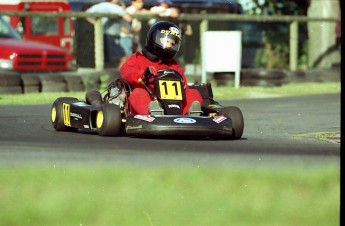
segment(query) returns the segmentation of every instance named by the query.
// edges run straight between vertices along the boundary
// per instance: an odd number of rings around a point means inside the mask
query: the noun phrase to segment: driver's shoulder
[[[169,68],[173,69],[177,71],[182,74],[184,74],[184,72],[182,68],[177,62],[173,62],[170,66]]]

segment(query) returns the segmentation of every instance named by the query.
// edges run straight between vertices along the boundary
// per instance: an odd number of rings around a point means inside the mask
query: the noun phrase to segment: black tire
[[[41,82],[40,78],[37,74],[29,73],[22,73],[21,76],[20,74],[23,85],[23,93],[27,93],[40,92],[41,90]]]
[[[241,78],[244,79],[282,79],[286,78],[287,75],[285,71],[280,70],[276,69],[255,68],[254,68],[250,69],[243,69],[241,72]]]
[[[12,73],[8,72],[6,73],[0,74],[0,86],[21,86],[22,84],[21,78],[19,74],[14,72]]]
[[[70,92],[76,92],[85,91],[85,89],[83,83],[79,84],[73,83],[69,84],[67,84],[67,91]]]
[[[94,105],[100,107],[102,104],[102,97],[101,93],[97,90],[91,90],[87,91],[87,92],[85,96],[86,103],[90,105]]]
[[[39,74],[39,75],[41,82],[41,92],[67,92],[67,85],[66,83],[63,75],[54,73],[49,73],[45,74]]]
[[[277,87],[282,86],[283,82],[282,80],[274,79],[242,79],[241,82],[241,86],[250,86],[267,87]]]
[[[0,86],[0,94],[16,94],[23,93],[23,89],[22,86]]]
[[[106,103],[105,103],[97,113],[96,121],[96,125],[98,130],[98,134],[101,136],[116,136],[120,134],[121,130],[121,114],[119,106],[114,104]]]
[[[228,82],[233,80],[234,79],[234,75],[232,73],[222,72],[217,72],[213,74],[213,79],[216,81],[216,85],[219,86],[225,86],[229,83]]]
[[[81,77],[82,76],[73,75],[67,76],[66,74],[65,79],[67,85],[67,89],[69,92],[84,91],[85,91],[83,81]]]
[[[64,83],[65,81],[65,79],[63,75],[61,74],[51,73],[47,73],[45,74],[38,74],[39,77],[41,81],[41,83]]]
[[[231,139],[235,139],[233,140],[239,139],[241,138],[243,133],[244,127],[244,119],[241,111],[238,107],[232,106],[228,106],[221,110],[221,113],[225,115],[226,116],[231,118],[232,122],[233,133]]]
[[[65,74],[64,79],[67,83],[75,83],[73,84],[77,83],[78,84],[83,82],[82,78],[80,77],[82,76],[76,75],[66,75]]]
[[[25,73],[21,74],[21,79],[24,86],[40,86],[41,82],[39,75],[30,73]]]
[[[29,85],[29,86],[27,85],[23,87],[23,93],[36,93],[40,92],[41,88],[40,86]]]
[[[64,122],[63,107],[63,103],[68,101],[69,102],[73,101],[77,102],[78,100],[77,98],[67,97],[60,97],[62,98],[57,98],[54,102],[51,109],[51,118],[52,124],[55,130],[58,131],[69,131],[74,132],[78,130],[77,128],[73,128],[65,125]]]
[[[87,90],[94,89],[99,90],[101,86],[101,81],[99,76],[84,76],[86,77],[82,77],[83,83],[86,91]]]
[[[251,68],[253,69],[243,69],[241,72],[241,86],[252,86],[269,87],[282,86],[286,81],[287,77],[287,73],[284,71],[276,69]]]
[[[50,92],[67,92],[67,84],[65,83],[49,82],[47,83],[43,83],[41,88],[41,92],[43,93]]]
[[[10,75],[11,76],[16,75],[20,75],[20,73],[16,71],[6,70],[0,70],[0,77],[3,75]]]

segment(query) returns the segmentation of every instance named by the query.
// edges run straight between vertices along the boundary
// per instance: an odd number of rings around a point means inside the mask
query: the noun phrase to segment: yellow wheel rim
[[[102,127],[104,118],[103,113],[102,111],[99,111],[96,118],[96,124],[97,128],[101,128]]]
[[[56,120],[56,116],[57,114],[56,109],[57,108],[53,107],[51,112],[52,122],[55,122]]]

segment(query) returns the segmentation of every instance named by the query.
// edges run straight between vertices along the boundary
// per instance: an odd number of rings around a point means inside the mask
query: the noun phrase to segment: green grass
[[[39,93],[17,94],[0,94],[0,105],[25,105],[44,104],[51,104],[59,97],[74,97],[79,99],[84,100],[85,96],[85,92],[48,92],[44,93]]]
[[[306,95],[313,94],[336,93],[340,93],[341,87],[340,82],[328,82],[326,83],[312,83],[290,84],[284,85],[280,87],[242,87],[238,89],[233,88],[231,85],[218,87],[214,85],[212,87],[215,100],[231,99],[250,98],[276,97],[287,96]],[[58,93],[40,93],[18,94],[15,95],[11,94],[0,94],[0,105],[25,104],[52,104],[56,98],[64,96],[75,97],[79,99],[83,100],[85,96],[85,92],[75,92],[67,93],[69,92],[62,93],[56,92]]]
[[[8,167],[0,169],[0,201],[2,205],[0,213],[0,224],[5,226],[18,225],[52,226],[57,225],[95,225],[99,226],[118,225],[196,225],[200,226],[221,225],[277,225],[284,226],[297,225],[330,226],[340,224],[340,186],[339,169],[332,168],[275,170],[259,169],[253,171],[241,169],[219,168],[172,168],[148,169],[129,167],[93,167],[83,168],[63,166],[64,167]]]
[[[58,226],[76,226],[95,225],[100,226],[119,225],[123,226],[142,225],[194,226],[227,225],[245,226],[250,225],[275,226],[296,225],[331,226],[340,224],[340,175],[339,168],[326,167],[308,168],[291,167],[277,170],[261,169],[250,170],[218,167],[204,168],[142,168],[119,166],[89,166],[81,167],[63,166],[59,167],[37,166],[21,166],[13,167],[0,165],[0,226]],[[266,88],[260,87],[243,87],[236,89],[230,86],[224,87],[213,87],[215,100],[226,99],[256,98],[331,93],[340,93],[340,83],[304,83],[302,84],[290,84],[279,87]],[[62,96],[68,96],[84,99],[85,91],[76,93],[40,93],[12,95],[0,94],[0,105],[17,104],[52,104],[55,99]]]
[[[237,99],[246,98],[254,98],[277,97],[287,96],[308,95],[319,94],[336,93],[340,93],[341,89],[341,84],[338,82],[328,82],[324,83],[291,83],[284,85],[280,87],[240,87],[238,90],[230,86],[226,86],[214,87],[213,91],[215,99],[230,99],[239,98]]]

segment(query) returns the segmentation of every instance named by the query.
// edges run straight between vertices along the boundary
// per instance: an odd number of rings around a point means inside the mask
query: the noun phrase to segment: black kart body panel
[[[169,136],[190,138],[197,137],[221,137],[226,136],[228,137],[232,135],[232,123],[231,118],[223,116],[207,117],[209,116],[199,116],[195,117],[170,115],[155,116],[147,115],[132,115],[127,117],[125,129],[126,134],[130,136],[161,136],[159,137]]]
[[[195,116],[193,117],[177,115],[163,115],[159,116],[143,115],[129,115],[126,119],[124,126],[125,135],[142,137],[157,136],[195,137],[211,137],[232,136],[232,123],[231,118],[223,116]],[[88,104],[82,101],[64,101],[64,109],[65,113],[64,117],[68,121],[71,128],[94,131],[98,130],[96,126],[96,115],[100,108],[96,106]],[[219,105],[216,109],[202,108],[206,111],[216,113],[219,107]]]
[[[181,139],[196,138],[236,139],[240,139],[243,133],[244,123],[243,116],[240,109],[234,106],[223,106],[213,99],[211,84],[188,84],[190,89],[195,89],[199,91],[203,99],[199,115],[181,115],[181,107],[174,107],[179,106],[185,98],[184,87],[181,76],[175,70],[166,70],[159,71],[159,75],[154,81],[160,91],[155,90],[155,92],[149,91],[159,101],[164,110],[164,115],[154,115],[153,113],[146,115],[134,115],[130,110],[128,98],[131,92],[130,86],[124,81],[120,79],[109,85],[107,94],[102,98],[100,92],[96,95],[87,97],[85,101],[81,101],[75,98],[65,97],[56,99],[52,107],[52,121],[54,128],[58,131],[74,131],[81,130],[95,132],[102,136],[114,136],[121,134],[137,137],[177,137]],[[114,95],[113,90],[117,90]],[[145,80],[149,80],[148,76]]]
[[[100,108],[93,105],[90,105],[82,101],[75,102],[69,103],[67,100],[64,106],[64,118],[70,122],[70,127],[80,129],[92,130],[97,131],[96,124],[96,116],[99,109]]]

